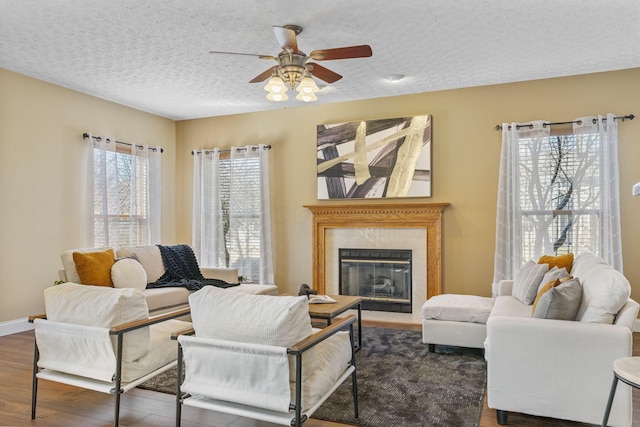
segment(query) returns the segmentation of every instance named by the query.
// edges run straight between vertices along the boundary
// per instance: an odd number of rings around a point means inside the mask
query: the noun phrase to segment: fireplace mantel
[[[313,286],[320,293],[325,293],[326,286],[325,265],[326,256],[325,249],[325,230],[336,228],[426,228],[427,277],[426,290],[427,298],[441,294],[442,284],[441,280],[442,242],[442,212],[450,203],[430,203],[404,202],[397,203],[320,204],[303,206],[312,212],[313,218],[312,255],[313,259]]]

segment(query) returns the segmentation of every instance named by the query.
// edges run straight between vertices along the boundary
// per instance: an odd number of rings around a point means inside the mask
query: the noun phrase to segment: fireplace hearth
[[[340,272],[339,277],[339,293],[343,295],[362,296],[362,308],[366,310],[412,313],[412,250],[340,248],[339,253]]]

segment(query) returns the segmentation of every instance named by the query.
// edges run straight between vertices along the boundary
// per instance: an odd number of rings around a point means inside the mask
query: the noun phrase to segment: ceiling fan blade
[[[272,76],[277,66],[274,66],[266,70],[251,80],[250,83],[254,83],[261,82]]]
[[[282,49],[291,48],[293,52],[298,52],[298,49],[296,37],[296,32],[291,29],[279,26],[273,26],[273,28],[276,38]]]
[[[309,55],[313,60],[331,60],[355,58],[368,57],[372,57],[372,48],[368,45],[357,45],[359,46],[354,46],[338,48],[317,50],[312,51]]]
[[[278,60],[274,56],[268,55],[253,54],[245,53],[230,52],[220,51],[209,51],[210,54],[221,54],[236,55],[251,56],[258,57],[261,59]]]
[[[342,76],[318,64],[314,63],[307,63],[307,67],[311,74],[316,77],[328,83],[333,83],[337,81],[342,78]]]

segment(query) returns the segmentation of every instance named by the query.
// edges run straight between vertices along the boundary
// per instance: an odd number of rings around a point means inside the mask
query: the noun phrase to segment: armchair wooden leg
[[[38,368],[37,364],[39,359],[39,352],[37,344],[35,344],[34,353],[33,371],[32,382],[32,400],[31,419],[34,420],[36,416],[36,402],[37,396],[38,380],[37,376]]]
[[[428,352],[430,353],[434,353],[435,351],[435,344],[428,344]]]
[[[507,425],[507,411],[502,410],[498,410],[496,411],[497,419],[497,423],[500,425]]]

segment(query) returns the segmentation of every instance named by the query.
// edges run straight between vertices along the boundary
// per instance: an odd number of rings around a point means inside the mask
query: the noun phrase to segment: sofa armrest
[[[200,269],[203,276],[206,278],[223,280],[229,283],[238,283],[238,270],[234,268],[221,268],[205,267],[201,267]]]
[[[628,327],[618,325],[502,316],[496,316],[487,321],[487,338],[485,342],[485,356],[487,360],[487,373],[488,407],[497,409],[598,424],[604,411],[613,375],[613,362],[618,358],[632,355],[632,332]],[[618,421],[630,419],[631,393],[624,387],[619,387],[612,416]]]
[[[633,331],[637,319],[640,306],[637,302],[629,298],[625,304],[615,317],[614,324],[627,327]]]

